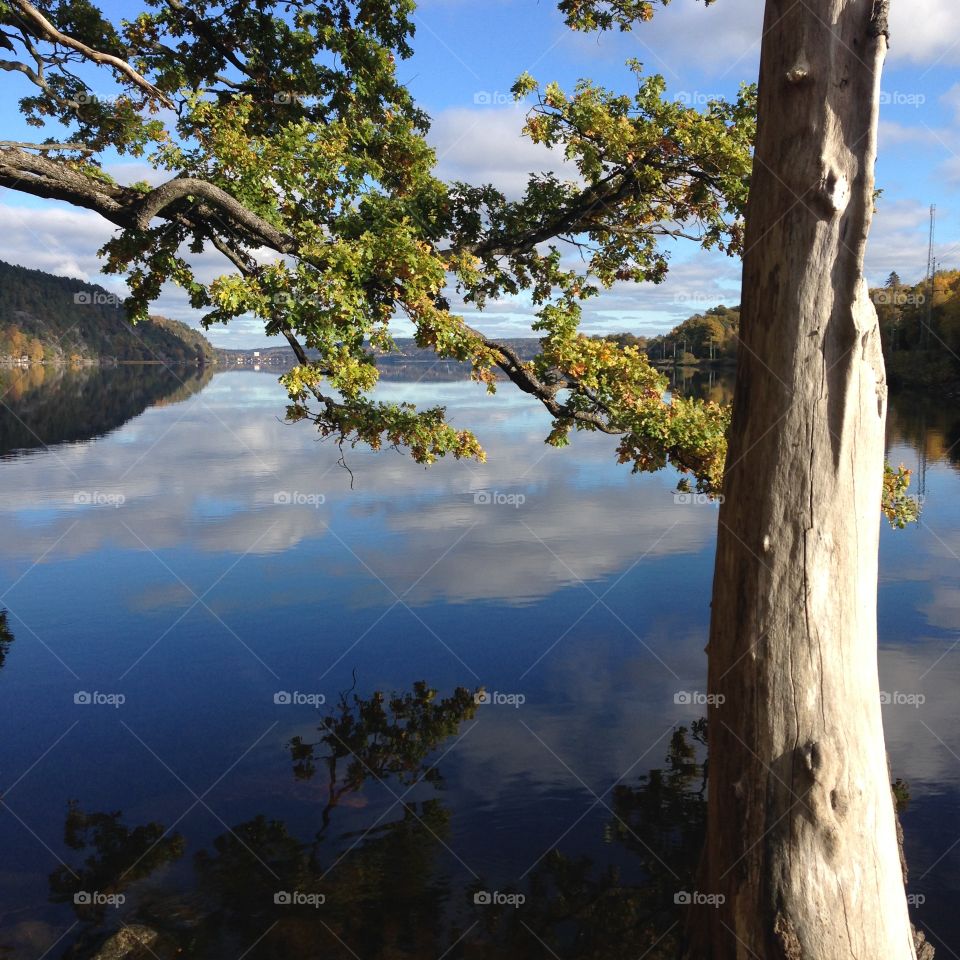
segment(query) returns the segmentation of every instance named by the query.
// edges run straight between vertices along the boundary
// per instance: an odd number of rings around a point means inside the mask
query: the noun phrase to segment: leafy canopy
[[[425,140],[429,121],[397,78],[397,63],[412,53],[412,0],[248,4],[149,0],[146,10],[115,24],[88,0],[31,5],[25,0],[0,0],[2,39],[38,81],[20,105],[31,124],[60,125],[75,150],[33,152],[4,147],[0,181],[17,188],[28,168],[31,192],[65,197],[98,210],[122,228],[104,249],[107,270],[128,276],[131,313],[142,318],[166,281],[182,285],[209,325],[252,314],[262,319],[267,332],[288,337],[301,362],[286,378],[292,419],[310,419],[340,442],[401,445],[426,464],[445,454],[483,458],[479,442],[469,431],[453,428],[442,408],[426,410],[375,401],[376,356],[391,347],[390,323],[402,315],[412,321],[418,342],[445,357],[470,362],[474,378],[494,391],[498,370],[543,402],[555,419],[548,441],[562,445],[572,429],[601,430],[620,437],[619,458],[644,471],[670,463],[693,474],[704,489],[719,487],[728,414],[716,405],[664,401],[664,380],[639,351],[621,351],[579,333],[582,303],[617,281],[662,281],[669,263],[662,239],[682,235],[735,254],[740,248],[754,125],[754,90],[746,87],[735,103],[716,101],[702,112],[666,98],[664,80],[634,63],[635,91],[623,96],[584,80],[569,92],[524,74],[513,87],[517,96],[534,98],[525,132],[536,142],[561,148],[570,164],[570,179],[537,173],[518,198],[487,184],[443,183],[435,175],[436,156]],[[529,364],[466,323],[450,306],[454,293],[480,310],[493,298],[525,292],[535,305],[543,352]],[[167,181],[158,188],[118,186],[102,169],[106,147],[149,160]],[[211,243],[229,259],[229,268],[209,284],[197,278],[193,261]],[[118,95],[97,95],[104,74],[83,49],[114,58]],[[591,26],[582,4],[566,10],[572,25]],[[647,16],[644,5],[617,14]]]
[[[631,61],[635,89],[624,95],[583,80],[569,92],[524,73],[513,86],[517,98],[533,98],[525,130],[532,141],[562,150],[570,174],[535,173],[517,198],[489,184],[444,183],[435,175],[436,157],[426,140],[429,120],[397,77],[397,63],[412,54],[414,0],[146,0],[146,8],[114,23],[90,0],[0,0],[0,45],[13,54],[0,68],[22,73],[32,86],[19,104],[29,123],[65,136],[70,148],[0,145],[0,185],[93,208],[121,229],[103,250],[107,271],[126,275],[131,293],[126,306],[140,320],[167,281],[182,286],[208,326],[251,314],[261,319],[268,334],[285,336],[300,362],[285,378],[290,420],[310,420],[339,443],[405,446],[419,463],[445,456],[484,458],[475,435],[449,423],[444,408],[424,409],[376,400],[377,356],[392,349],[391,323],[401,316],[412,322],[418,343],[471,366],[473,377],[494,392],[498,373],[541,401],[554,420],[547,442],[563,446],[573,430],[599,430],[619,437],[618,458],[639,471],[673,465],[709,492],[721,489],[729,411],[714,403],[665,397],[666,381],[641,351],[580,333],[582,304],[616,282],[663,280],[669,263],[664,238],[684,237],[735,256],[741,249],[755,125],[755,89],[745,86],[735,101],[714,100],[700,110],[666,98],[664,80]],[[534,303],[542,352],[531,362],[471,326],[450,305],[455,294],[478,311],[495,298],[523,293]],[[559,6],[573,29],[626,29],[653,16],[652,2],[562,0]],[[163,183],[116,185],[102,166],[107,149],[150,160]],[[196,256],[212,246],[224,256],[225,272],[208,284],[195,273]],[[104,96],[107,75],[118,91]]]

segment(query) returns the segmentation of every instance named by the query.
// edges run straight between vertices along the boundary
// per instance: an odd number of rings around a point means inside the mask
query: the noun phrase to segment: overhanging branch
[[[97,64],[110,66],[122,74],[132,83],[150,97],[171,108],[173,104],[165,95],[120,57],[99,51],[60,31],[38,10],[25,0],[8,0],[19,15],[37,35],[48,41],[76,51],[85,58]]]

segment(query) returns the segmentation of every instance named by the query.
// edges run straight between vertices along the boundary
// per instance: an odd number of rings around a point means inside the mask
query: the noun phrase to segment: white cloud
[[[955,121],[960,122],[960,81],[946,91],[940,99],[949,108],[954,112],[954,117]]]
[[[112,226],[92,212],[67,208],[58,204],[35,206],[1,204],[0,209],[0,221],[5,227],[0,233],[0,259],[14,264],[110,286],[109,279],[101,277],[96,252],[113,234]]]
[[[934,129],[923,124],[919,125],[905,124],[890,120],[881,119],[879,127],[879,148],[882,155],[885,150],[903,145],[914,147],[921,145],[928,146],[941,144],[948,131]]]
[[[120,162],[104,165],[104,170],[120,184],[127,186],[139,181],[145,181],[152,186],[156,186],[172,178],[170,171],[157,170],[149,163],[137,161],[130,162]]]
[[[523,193],[530,174],[552,171],[563,177],[574,178],[576,170],[565,161],[561,152],[535,144],[521,134],[528,108],[523,105],[499,106],[478,106],[474,108],[453,108],[441,111],[434,118],[429,140],[438,154],[438,176],[447,181],[460,180],[474,184],[491,183],[514,198]]]
[[[952,0],[910,0],[910,3],[896,2],[891,5],[891,37],[890,60],[894,65],[901,60],[931,66],[937,63],[944,65],[960,63],[960,7]]]
[[[724,0],[705,8],[701,0],[676,0],[667,8],[658,12],[651,23],[640,25],[628,34],[605,37],[598,43],[594,35],[583,35],[578,46],[584,57],[594,60],[618,55],[638,57],[651,72],[662,73],[671,85],[682,84],[692,63],[715,79],[748,80],[755,78],[758,68],[764,5],[763,0]],[[887,62],[893,67],[912,65],[943,66],[960,63],[960,6],[952,0],[913,0],[891,4],[891,45]]]

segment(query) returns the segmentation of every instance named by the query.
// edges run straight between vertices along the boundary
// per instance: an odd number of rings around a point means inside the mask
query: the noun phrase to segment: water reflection
[[[902,393],[894,396],[888,420],[888,443],[908,446],[915,451],[922,464],[942,462],[960,466],[960,411],[952,405],[934,397]]]
[[[682,395],[715,402],[719,404],[732,404],[734,381],[731,370],[727,367],[708,368],[677,366],[664,371],[668,377],[670,390]]]
[[[321,778],[326,799],[314,837],[303,841],[283,820],[260,814],[221,833],[194,857],[189,889],[168,890],[162,876],[164,866],[185,856],[183,837],[155,822],[128,828],[120,812],[87,814],[71,803],[65,822],[66,844],[82,858],[60,864],[49,879],[52,902],[71,903],[81,928],[69,956],[86,959],[113,931],[144,925],[155,933],[150,952],[156,956],[250,957],[255,960],[296,956],[336,958],[508,957],[605,960],[616,951],[656,958],[675,957],[684,914],[676,893],[690,889],[704,832],[704,770],[696,755],[704,741],[702,722],[673,732],[663,766],[615,789],[605,830],[606,838],[633,859],[630,871],[598,868],[590,859],[552,849],[517,883],[497,889],[461,862],[449,845],[454,810],[444,792],[440,766],[453,738],[465,736],[478,708],[474,693],[461,687],[445,699],[421,682],[405,695],[345,695],[319,725],[317,743],[291,742],[295,779]],[[396,798],[389,813],[358,832],[332,816],[347,796],[359,797],[370,783],[385,785]]]
[[[378,530],[355,550],[383,584],[416,606],[443,599],[459,602],[494,599],[527,604],[568,585],[601,580],[634,560],[639,542],[651,557],[697,552],[716,525],[715,509],[676,509],[669,476],[634,478],[614,464],[610,438],[582,438],[581,450],[607,454],[604,460],[572,458],[543,444],[544,414],[527,398],[504,395],[491,405],[474,383],[385,384],[384,393],[427,406],[446,398],[462,422],[472,424],[490,449],[487,465],[442,463],[426,471],[399,455],[347,454],[356,485],[338,465],[339,452],[318,442],[307,428],[281,423],[282,392],[272,378],[250,373],[223,374],[155,431],[149,423],[130,424],[117,441],[49,459],[39,491],[30,464],[6,466],[6,495],[0,506],[0,531],[9,550],[24,558],[35,557],[63,535],[62,552],[79,557],[112,545],[135,551],[183,548],[289,559],[296,546],[327,537],[335,547],[344,530]],[[169,594],[152,590],[136,601],[147,607],[176,607],[190,596],[175,584]],[[412,582],[461,537],[469,548],[451,550],[431,577]],[[658,491],[644,509],[638,509],[637,486]],[[354,602],[375,603],[380,597],[365,590]],[[256,602],[285,603],[277,594]]]
[[[702,784],[687,694],[703,689],[716,510],[673,503],[674,476],[634,477],[615,463],[610,438],[581,436],[567,452],[543,446],[547,418],[535,403],[506,389],[491,401],[472,383],[386,382],[383,394],[420,403],[448,402],[455,421],[475,428],[490,452],[489,464],[442,463],[426,472],[399,455],[348,453],[355,484],[307,428],[282,424],[283,393],[270,373],[228,372],[176,405],[154,405],[95,443],[68,443],[4,460],[0,508],[0,598],[3,608],[0,724],[5,731],[0,822],[0,939],[21,960],[57,955],[75,939],[89,952],[111,923],[142,921],[200,957],[239,956],[265,934],[251,957],[348,956],[337,935],[362,957],[415,956],[587,957],[643,953],[672,922],[672,892],[694,861]],[[954,826],[960,816],[959,647],[960,478],[950,448],[952,413],[932,406],[922,423],[914,398],[893,396],[888,456],[922,474],[927,499],[920,527],[882,534],[880,609],[882,687],[927,697],[923,709],[883,706],[892,770],[912,784],[905,824],[919,923],[946,944],[960,942],[950,895],[958,879]],[[472,704],[454,693],[425,702],[412,683],[421,676],[443,691],[478,688],[526,698],[522,707]],[[98,917],[71,900],[77,881],[122,893],[128,901]],[[278,879],[330,894],[329,911],[272,903]],[[672,389],[726,398],[731,385],[710,371],[677,372]],[[18,411],[43,411],[50,444],[61,421],[73,432],[78,412],[43,401],[44,385]],[[371,690],[412,690],[407,710],[418,736],[401,736],[390,700],[371,697]],[[472,895],[483,889],[525,894],[525,908],[478,909]],[[309,703],[275,701],[278,691],[325,693],[332,708],[326,722]],[[112,421],[131,399],[89,384]],[[119,709],[77,704],[82,691],[126,696]],[[141,862],[118,887],[117,865]]]
[[[0,367],[0,457],[38,448],[49,448],[59,444],[88,440],[108,434],[150,407],[179,402],[201,390],[213,376],[210,368],[170,367],[159,365],[121,365],[110,367],[71,367],[34,364],[26,367]]]
[[[4,610],[0,610],[0,670],[5,665],[7,656],[14,639],[13,634],[10,629],[8,619],[8,611]]]

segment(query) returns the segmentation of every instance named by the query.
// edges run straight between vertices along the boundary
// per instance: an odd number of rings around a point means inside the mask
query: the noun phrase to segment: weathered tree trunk
[[[915,957],[901,871],[882,729],[877,666],[876,596],[886,390],[877,319],[861,269],[872,211],[880,73],[886,49],[886,5],[869,0],[767,0],[761,62],[759,127],[748,219],[737,387],[720,524],[709,650],[709,691],[724,703],[710,707],[709,829],[700,895],[723,895],[722,906],[704,908],[697,917],[706,935],[691,955],[700,960],[908,960]]]

